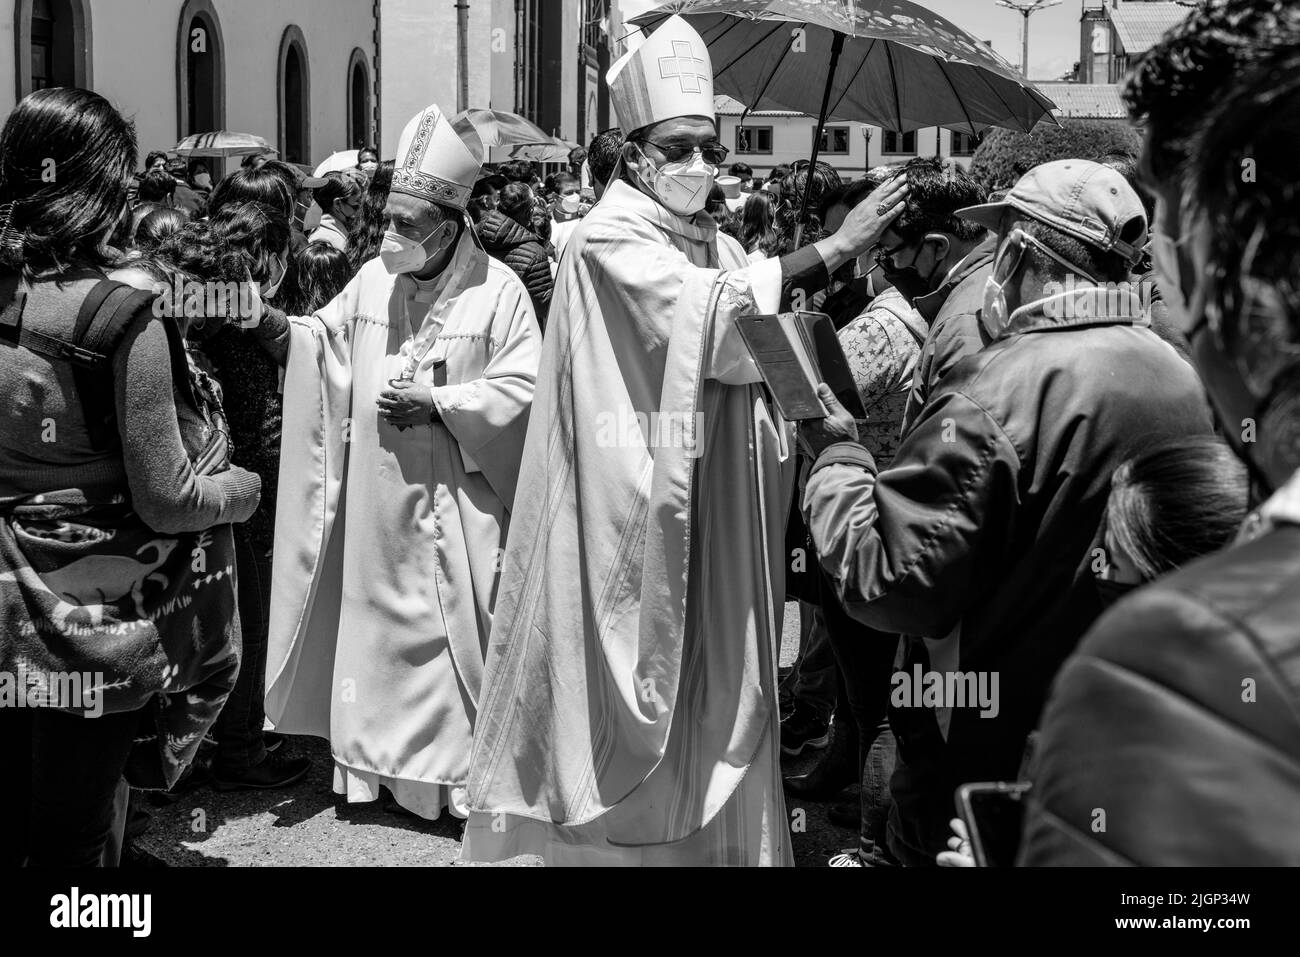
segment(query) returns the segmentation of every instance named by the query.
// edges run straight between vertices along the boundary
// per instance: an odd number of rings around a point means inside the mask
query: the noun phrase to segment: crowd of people
[[[132,124],[95,92],[54,87],[23,98],[0,131],[0,664],[19,691],[0,698],[0,740],[16,771],[1,793],[5,864],[114,866],[145,817],[139,790],[284,789],[311,770],[291,736],[329,740],[335,793],[428,818],[466,818],[462,858],[485,862],[536,853],[548,864],[792,864],[790,809],[815,799],[858,838],[831,866],[972,866],[984,846],[1013,847],[1016,864],[1299,864],[1300,594],[1300,195],[1289,147],[1300,141],[1300,9],[1285,0],[1209,0],[1133,66],[1123,97],[1144,138],[1142,156],[1060,156],[993,190],[938,157],[879,167],[846,184],[829,164],[800,162],[758,177],[718,142],[710,82],[691,89],[651,67],[683,44],[708,65],[704,41],[676,16],[612,66],[607,79],[621,127],[603,131],[546,177],[526,160],[485,166],[482,143],[432,105],[409,121],[391,162],[362,149],[355,167],[320,175],[257,155],[215,182],[206,164],[151,152],[139,172]],[[824,419],[784,420],[740,331],[746,316],[794,311],[829,315],[866,415],[856,415],[823,383]],[[1022,799],[974,836],[954,794],[990,782]],[[798,601],[801,641],[791,668],[777,668],[785,603]],[[811,752],[811,771],[783,776],[782,760]]]

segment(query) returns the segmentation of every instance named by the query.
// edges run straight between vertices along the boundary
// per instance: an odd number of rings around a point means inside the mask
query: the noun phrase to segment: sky
[[[1030,80],[1053,80],[1070,70],[1079,57],[1080,43],[1079,21],[1085,0],[1063,0],[1060,4],[1033,14],[1030,19]],[[994,0],[916,0],[922,5],[941,15],[977,38],[991,42],[996,51],[1017,67],[1021,58],[1021,34],[1022,16],[1014,11],[997,5]],[[1099,0],[1086,0],[1086,6],[1100,7]]]

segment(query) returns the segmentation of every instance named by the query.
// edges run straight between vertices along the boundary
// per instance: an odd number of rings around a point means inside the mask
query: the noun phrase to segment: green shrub
[[[1062,118],[1060,128],[1048,122],[1039,123],[1029,134],[1000,128],[988,130],[974,154],[970,170],[971,175],[989,190],[1010,188],[1028,170],[1041,163],[1070,158],[1097,160],[1111,153],[1126,153],[1136,156],[1141,148],[1141,135],[1129,124],[1097,120]]]

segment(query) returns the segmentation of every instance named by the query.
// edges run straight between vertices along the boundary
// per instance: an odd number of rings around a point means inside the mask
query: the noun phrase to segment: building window
[[[913,131],[905,133],[900,133],[896,131],[887,130],[883,132],[882,147],[882,154],[909,155],[915,155],[917,151],[917,133]]]
[[[352,52],[349,68],[348,93],[348,116],[349,148],[359,149],[372,145],[375,139],[370,135],[372,106],[371,101],[369,71],[364,52],[358,48]]]
[[[833,126],[823,128],[819,150],[821,153],[836,154],[848,154],[850,150],[850,128],[846,126]]]
[[[211,0],[188,0],[181,12],[178,30],[178,138],[225,129],[224,99],[224,45],[220,23]],[[208,160],[213,179],[218,179],[223,171],[221,160]]]
[[[542,34],[540,14],[540,0],[516,0],[516,87],[515,94],[516,112],[535,123],[540,122],[542,53]]]
[[[282,35],[279,57],[279,140],[280,158],[291,163],[308,164],[311,158],[310,139],[310,77],[305,38],[300,28],[291,24]]]
[[[769,126],[758,127],[754,126],[738,126],[736,130],[736,153],[741,154],[772,154],[773,127]]]
[[[59,86],[90,88],[90,10],[84,0],[18,0],[15,4],[15,24],[17,91],[19,99],[36,90]]]
[[[954,130],[951,134],[951,142],[950,155],[962,157],[972,156],[982,140],[982,136],[970,134]]]

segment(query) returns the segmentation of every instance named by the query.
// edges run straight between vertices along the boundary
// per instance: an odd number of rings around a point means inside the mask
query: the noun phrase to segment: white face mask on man
[[[581,203],[581,197],[579,193],[571,193],[560,196],[560,206],[563,211],[570,214],[575,213],[580,209]]]
[[[642,181],[668,210],[680,216],[691,216],[705,208],[717,173],[717,168],[705,162],[701,153],[697,151],[685,160],[656,167],[638,146],[644,164],[638,172]]]
[[[426,263],[446,247],[448,241],[445,237],[432,251],[426,252],[424,246],[433,235],[446,226],[451,224],[444,223],[433,230],[422,241],[415,241],[390,229],[385,232],[379,254],[385,268],[392,275],[415,272],[423,268]]]

